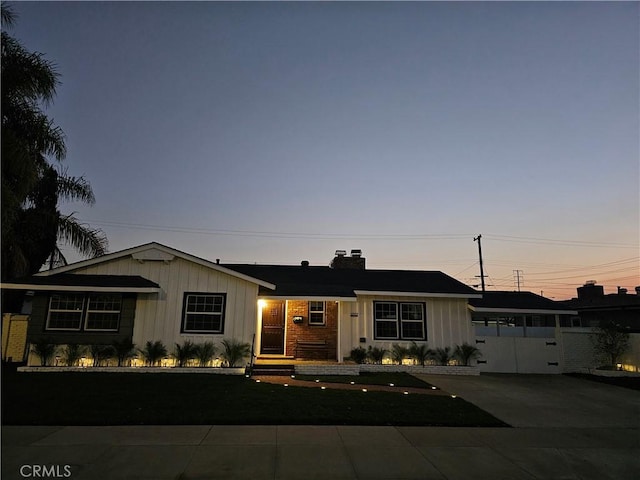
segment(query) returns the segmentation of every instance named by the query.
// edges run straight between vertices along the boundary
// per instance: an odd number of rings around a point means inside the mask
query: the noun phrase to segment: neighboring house
[[[603,286],[597,285],[594,281],[590,281],[577,288],[577,298],[562,302],[566,307],[577,311],[581,327],[597,327],[602,323],[613,322],[627,329],[631,333],[640,333],[640,286],[635,288],[635,294],[629,294],[626,289],[619,287],[617,293],[605,295]]]
[[[482,293],[482,298],[470,299],[469,306],[475,330],[475,343],[483,355],[478,362],[481,371],[511,373],[561,373],[563,369],[563,352],[561,328],[571,326],[571,317],[578,313],[565,305],[530,292],[500,291],[488,291]]]
[[[151,243],[40,273],[27,279],[3,284],[4,289],[19,289],[34,292],[28,332],[28,342],[50,337],[55,343],[105,344],[128,337],[140,347],[147,341],[161,340],[170,350],[175,343],[213,341],[231,338],[253,344],[256,354],[276,357],[341,361],[356,347],[381,346],[388,349],[394,343],[428,342],[430,349],[474,341],[475,337],[467,304],[469,299],[481,297],[477,291],[438,271],[368,270],[359,251],[337,252],[331,266],[310,266],[307,261],[298,266],[240,265],[220,265],[156,243]]]

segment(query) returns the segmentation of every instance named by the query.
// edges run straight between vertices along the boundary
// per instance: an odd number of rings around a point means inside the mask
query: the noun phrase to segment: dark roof
[[[640,309],[640,295],[628,294],[616,294],[614,293],[595,297],[583,298],[574,298],[570,300],[563,301],[562,303],[568,307],[578,311],[591,310],[612,310],[635,309]]]
[[[477,291],[440,271],[336,269],[324,266],[244,265],[235,264],[222,266],[238,272],[276,284],[276,291],[260,288],[260,294],[280,296],[315,296],[354,297],[357,290],[440,294],[477,295]]]
[[[158,284],[140,276],[114,275],[101,275],[69,274],[64,273],[47,276],[33,276],[14,280],[6,283],[30,285],[49,286],[105,287],[122,288],[160,288]]]
[[[530,292],[502,291],[486,291],[482,293],[482,298],[473,298],[469,300],[469,304],[473,307],[488,309],[503,309],[526,310],[573,310],[564,304]]]

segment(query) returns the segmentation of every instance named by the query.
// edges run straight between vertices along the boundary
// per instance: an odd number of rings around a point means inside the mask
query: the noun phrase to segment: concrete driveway
[[[561,375],[485,374],[478,376],[462,376],[418,375],[418,377],[450,393],[460,396],[514,427],[547,427],[551,428],[566,427],[589,428],[640,428],[640,391],[631,390]]]

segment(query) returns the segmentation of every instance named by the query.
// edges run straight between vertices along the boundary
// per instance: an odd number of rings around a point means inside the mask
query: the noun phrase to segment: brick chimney
[[[365,270],[365,259],[362,255],[362,251],[358,249],[353,249],[355,250],[351,250],[351,255],[347,257],[346,250],[336,250],[335,256],[331,262],[330,267],[334,269],[346,269]]]

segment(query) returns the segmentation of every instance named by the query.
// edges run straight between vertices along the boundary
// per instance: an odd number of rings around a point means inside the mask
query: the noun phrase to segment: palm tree
[[[409,351],[410,356],[424,368],[426,360],[432,357],[434,353],[431,349],[428,348],[427,344],[423,343],[419,345],[414,341],[413,341]]]
[[[399,344],[392,344],[391,356],[393,361],[399,365],[401,365],[405,358],[409,357],[409,349]]]
[[[465,342],[461,345],[456,345],[454,353],[454,356],[460,360],[464,366],[470,366],[470,360],[477,359],[482,356],[482,352],[476,347]]]
[[[434,351],[433,355],[438,365],[447,365],[452,358],[451,347],[448,346],[443,348],[438,348]]]
[[[221,342],[223,349],[221,356],[225,362],[227,367],[233,368],[246,357],[250,355],[250,345],[247,343],[243,343],[234,339],[229,340],[225,339]]]
[[[184,367],[188,361],[196,357],[197,353],[197,346],[193,342],[189,340],[185,340],[182,346],[176,342],[174,351],[172,354],[173,357],[177,362],[178,367]]]
[[[163,358],[167,356],[167,350],[165,346],[162,341],[147,341],[145,345],[144,349],[140,350],[143,357],[147,366],[156,366],[159,361]]]
[[[63,356],[63,360],[67,366],[71,367],[75,366],[84,354],[86,350],[84,346],[73,343],[69,343],[64,347],[62,352]]]
[[[117,359],[117,366],[120,367],[124,365],[127,361],[135,356],[135,344],[129,339],[125,339],[120,341],[114,341],[112,344],[114,354]]]
[[[198,361],[200,367],[204,367],[208,365],[211,361],[215,355],[217,349],[213,342],[206,342],[196,346],[196,357]]]
[[[44,338],[36,341],[32,345],[32,351],[40,358],[41,366],[50,366],[52,359],[57,352],[58,346],[52,343],[52,339],[48,338]]]
[[[2,279],[35,274],[47,259],[59,257],[58,240],[68,243],[85,255],[96,256],[106,253],[106,239],[103,233],[80,224],[72,215],[62,215],[57,208],[59,200],[78,200],[91,204],[95,201],[89,185],[84,179],[67,176],[66,172],[56,170],[48,161],[49,157],[60,163],[66,156],[64,133],[41,109],[53,100],[60,79],[54,64],[44,58],[43,54],[30,52],[3,29],[15,22],[15,15],[10,5],[1,3],[2,18],[1,97],[2,121],[1,156]]]
[[[382,364],[383,359],[387,352],[387,350],[381,347],[373,347],[370,345],[367,352],[367,356],[370,361],[375,364]]]

